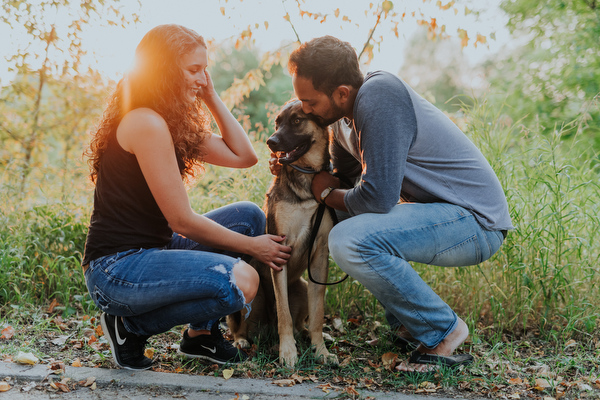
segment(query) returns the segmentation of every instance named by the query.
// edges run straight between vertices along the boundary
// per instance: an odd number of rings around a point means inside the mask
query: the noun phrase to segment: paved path
[[[0,392],[0,400],[8,399],[13,400],[71,399],[96,400],[120,399],[139,400],[186,399],[255,400],[278,399],[288,400],[329,399],[338,397],[342,392],[331,391],[327,394],[314,382],[305,382],[289,387],[283,387],[273,384],[273,380],[234,378],[226,379],[221,377],[199,376],[149,371],[136,372],[120,369],[83,368],[67,367],[62,378],[53,374],[55,383],[66,376],[76,382],[83,381],[95,376],[96,390],[77,385],[77,389],[66,393],[59,392],[53,393],[35,388],[33,383],[40,384],[50,374],[47,365],[24,365],[0,362],[0,381],[8,377],[12,387],[8,392]],[[360,390],[361,400],[369,397],[377,399],[423,400],[428,398],[423,396],[376,392]],[[439,397],[435,397],[436,400],[450,400]]]

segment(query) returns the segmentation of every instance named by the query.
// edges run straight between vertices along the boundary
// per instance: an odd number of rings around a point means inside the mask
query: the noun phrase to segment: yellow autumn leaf
[[[27,353],[19,351],[15,360],[17,363],[24,364],[34,365],[35,364],[39,361],[38,358],[31,353],[29,352]]]
[[[220,11],[223,16],[225,16],[225,7],[220,7]]]
[[[224,379],[230,379],[233,375],[234,374],[234,370],[232,369],[224,369],[222,372]]]
[[[11,387],[7,382],[3,381],[1,381],[0,384],[0,392],[5,392],[11,389]]]
[[[82,367],[82,366],[81,362],[79,358],[78,358],[74,360],[71,365],[73,367],[78,367],[76,368]]]
[[[144,356],[146,356],[148,358],[152,359],[154,355],[155,350],[152,348],[146,348],[144,352]]]
[[[398,359],[398,355],[392,352],[388,352],[384,354],[383,354],[381,358],[383,366],[389,370],[393,369],[396,365]]]

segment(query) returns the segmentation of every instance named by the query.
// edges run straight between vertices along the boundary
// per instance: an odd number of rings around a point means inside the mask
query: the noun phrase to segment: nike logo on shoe
[[[203,345],[200,346],[206,349],[212,353],[215,354],[217,350],[216,347],[216,346],[212,348],[207,347]]]
[[[119,316],[115,317],[115,332],[116,338],[118,345],[123,345],[126,341],[128,339],[122,339],[119,334],[118,324],[118,320]]]

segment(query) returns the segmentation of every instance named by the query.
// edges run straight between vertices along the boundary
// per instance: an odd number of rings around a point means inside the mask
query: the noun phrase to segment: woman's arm
[[[204,158],[207,163],[228,167],[241,168],[249,167],[255,164],[258,160],[257,156],[246,133],[238,122],[227,108],[215,91],[212,81],[208,72],[205,70],[207,85],[201,88],[199,95],[207,106],[214,118],[220,131],[221,135],[212,134],[204,143],[208,152]]]
[[[151,109],[141,108],[129,112],[122,120],[117,130],[117,139],[122,148],[136,156],[142,172],[157,204],[173,230],[197,242],[216,248],[248,254],[275,269],[280,270],[279,264],[284,264],[289,257],[292,248],[279,244],[285,238],[273,235],[266,235],[251,237],[232,231],[205,217],[194,212],[191,207],[178,167],[171,136],[166,123],[162,117]]]

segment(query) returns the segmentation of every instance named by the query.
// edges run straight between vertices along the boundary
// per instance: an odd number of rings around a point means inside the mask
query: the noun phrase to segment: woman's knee
[[[241,291],[244,295],[246,303],[250,303],[254,298],[258,290],[259,282],[260,281],[259,276],[257,272],[254,268],[244,261],[240,260],[239,262],[235,264],[232,271],[235,278],[236,284]]]

